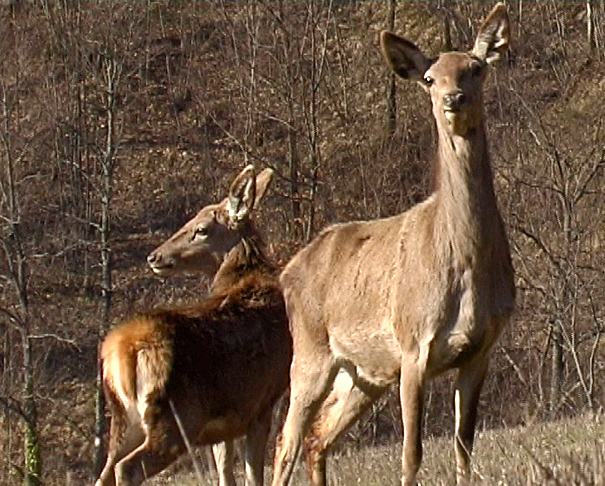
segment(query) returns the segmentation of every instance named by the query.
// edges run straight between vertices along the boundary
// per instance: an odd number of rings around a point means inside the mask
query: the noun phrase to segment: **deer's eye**
[[[428,75],[425,75],[423,79],[424,84],[428,86],[434,85],[433,84],[435,79]]]
[[[193,236],[194,240],[195,239],[205,238],[208,234],[208,228],[205,226],[201,226],[197,228],[196,229]]]

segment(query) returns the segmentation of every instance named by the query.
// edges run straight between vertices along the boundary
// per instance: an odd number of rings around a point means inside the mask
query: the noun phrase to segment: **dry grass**
[[[497,485],[600,486],[605,485],[605,416],[588,414],[554,423],[540,423],[513,429],[480,432],[477,437],[473,465],[474,485]],[[328,483],[332,486],[347,485],[379,486],[399,484],[401,444],[394,443],[390,446],[370,447],[358,449],[343,448],[330,458]],[[424,458],[419,477],[421,486],[439,486],[455,484],[453,449],[450,438],[439,438],[425,441]],[[182,485],[187,486],[197,484],[192,473],[176,471],[172,468],[150,483],[156,485]],[[303,464],[297,470],[293,485],[300,486],[308,484]],[[208,476],[202,486],[214,484]],[[238,466],[239,474],[242,468]]]

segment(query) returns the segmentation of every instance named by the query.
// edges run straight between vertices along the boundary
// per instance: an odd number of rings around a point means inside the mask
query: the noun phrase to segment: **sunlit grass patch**
[[[473,484],[491,486],[525,486],[529,485],[560,486],[605,486],[605,421],[603,415],[586,414],[579,417],[552,423],[537,423],[519,428],[484,431],[477,434],[473,459]],[[398,440],[386,445],[359,448],[343,446],[328,459],[328,485],[333,486],[380,486],[400,484],[401,456],[401,445]],[[442,486],[455,484],[455,463],[452,437],[424,440],[424,458],[418,478],[421,486]],[[150,484],[194,486],[198,484],[191,473],[174,474],[168,471]],[[295,474],[293,486],[309,485],[304,462],[300,463]],[[238,463],[237,474],[239,483],[243,484],[242,466]],[[217,484],[207,476],[202,486]],[[266,478],[269,483],[270,468],[266,468]]]

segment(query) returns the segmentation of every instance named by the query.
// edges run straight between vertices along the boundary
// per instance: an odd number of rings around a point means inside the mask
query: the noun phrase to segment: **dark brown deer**
[[[391,384],[399,379],[404,432],[401,484],[414,485],[422,456],[421,427],[425,382],[447,370],[459,369],[455,387],[455,447],[457,480],[460,484],[470,478],[470,456],[473,444],[477,406],[492,347],[510,319],[515,304],[514,276],[506,233],[496,202],[485,129],[482,89],[488,66],[507,50],[510,28],[504,4],[498,4],[483,23],[471,52],[448,52],[429,60],[413,43],[385,31],[381,35],[381,50],[389,65],[401,77],[418,81],[430,95],[438,134],[438,183],[435,191],[427,200],[392,218],[334,225],[323,232],[292,259],[280,276],[294,343],[294,356],[291,371],[290,405],[275,459],[273,486],[288,485],[304,437],[314,485],[325,485],[326,452],[338,436]]]
[[[246,485],[262,485],[265,447],[271,423],[272,407],[287,388],[292,346],[282,295],[277,282],[277,271],[264,254],[263,243],[250,218],[253,208],[260,203],[272,177],[272,171],[266,169],[256,178],[250,165],[233,181],[228,198],[219,203],[205,207],[179,231],[151,254],[148,259],[153,271],[163,276],[183,272],[217,272],[213,282],[211,295],[196,306],[144,313],[110,331],[101,348],[104,386],[112,417],[107,462],[96,485],[135,486],[164,469],[184,452],[187,444],[213,444],[228,441],[218,461],[221,486],[233,486],[232,456],[231,440],[245,434]]]

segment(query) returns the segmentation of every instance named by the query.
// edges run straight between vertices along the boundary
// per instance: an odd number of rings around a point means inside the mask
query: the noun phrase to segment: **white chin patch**
[[[449,123],[454,124],[456,120],[457,116],[457,113],[455,112],[449,111],[445,111],[445,116]]]
[[[155,267],[151,267],[151,268],[154,273],[155,274],[159,276],[166,276],[170,274],[171,273],[169,268]]]

